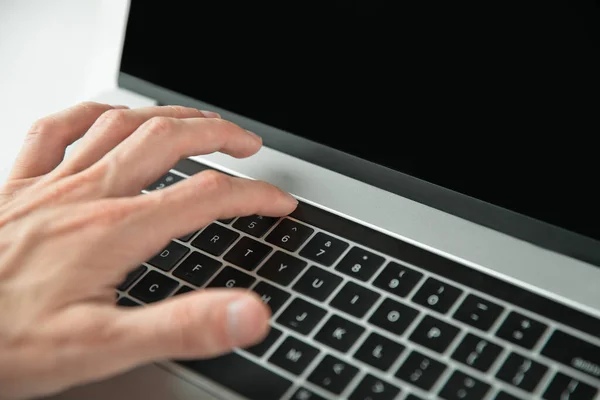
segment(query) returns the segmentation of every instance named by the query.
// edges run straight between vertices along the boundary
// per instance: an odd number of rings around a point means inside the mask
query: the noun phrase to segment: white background
[[[24,134],[35,119],[92,97],[115,86],[120,54],[120,48],[125,25],[128,4],[128,0],[0,0],[0,182],[4,181],[21,144]]]

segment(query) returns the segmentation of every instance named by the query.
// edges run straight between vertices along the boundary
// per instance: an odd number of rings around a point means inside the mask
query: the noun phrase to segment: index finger
[[[184,180],[173,186],[133,198],[126,199],[136,203],[131,208],[136,210],[127,230],[140,237],[152,237],[158,240],[153,245],[159,247],[172,238],[179,237],[205,226],[215,220],[256,214],[276,217],[290,214],[297,206],[298,202],[293,196],[266,182],[228,176],[210,169]],[[152,247],[145,256],[150,257],[160,249]],[[156,232],[158,226],[161,232]],[[153,236],[147,233],[154,232]]]

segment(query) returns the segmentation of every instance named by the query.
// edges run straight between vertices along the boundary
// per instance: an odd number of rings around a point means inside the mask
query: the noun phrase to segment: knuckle
[[[194,110],[188,107],[173,105],[170,106],[165,106],[170,110],[171,110],[174,117],[179,118],[189,114]]]
[[[198,184],[202,191],[212,193],[219,193],[228,192],[231,188],[232,183],[230,178],[226,175],[220,172],[213,170],[209,170],[203,172],[198,175]]]
[[[129,216],[131,212],[130,208],[123,204],[119,204],[118,202],[110,202],[107,201],[103,202],[97,202],[88,214],[90,222],[94,225],[99,226],[108,226],[112,227],[121,222]]]
[[[56,124],[56,120],[52,116],[48,116],[39,119],[33,123],[28,132],[28,135],[34,135],[45,134],[53,130]]]
[[[122,125],[126,121],[127,117],[127,110],[116,109],[112,109],[103,113],[97,120],[97,125],[105,127],[112,127]]]
[[[147,134],[154,135],[159,135],[164,134],[170,131],[174,128],[175,123],[175,119],[167,117],[159,116],[155,116],[157,117],[153,117],[144,123],[143,129]]]

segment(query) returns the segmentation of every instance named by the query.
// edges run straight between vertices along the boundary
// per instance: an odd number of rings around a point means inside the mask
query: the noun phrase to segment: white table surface
[[[128,0],[0,0],[0,183],[5,180],[27,130],[35,119],[92,97],[115,86],[120,54],[120,48],[124,31],[128,4]]]

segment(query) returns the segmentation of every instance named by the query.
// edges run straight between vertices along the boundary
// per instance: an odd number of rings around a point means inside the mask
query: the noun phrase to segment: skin
[[[248,215],[283,216],[293,211],[298,203],[292,196],[265,182],[230,177],[213,171],[205,171],[165,189],[142,195],[141,190],[157,179],[182,158],[219,151],[238,158],[251,156],[261,148],[261,138],[212,113],[189,108],[168,106],[134,109],[87,102],[41,119],[33,124],[8,180],[0,189],[0,385],[1,399],[21,399],[53,394],[77,385],[110,377],[146,363],[159,360],[211,357],[260,342],[268,332],[269,310],[256,295],[246,290],[224,289],[206,289],[138,308],[122,308],[115,305],[115,288],[130,271],[162,249],[170,240],[202,227],[217,219]],[[77,145],[64,160],[65,148],[81,138]]]

